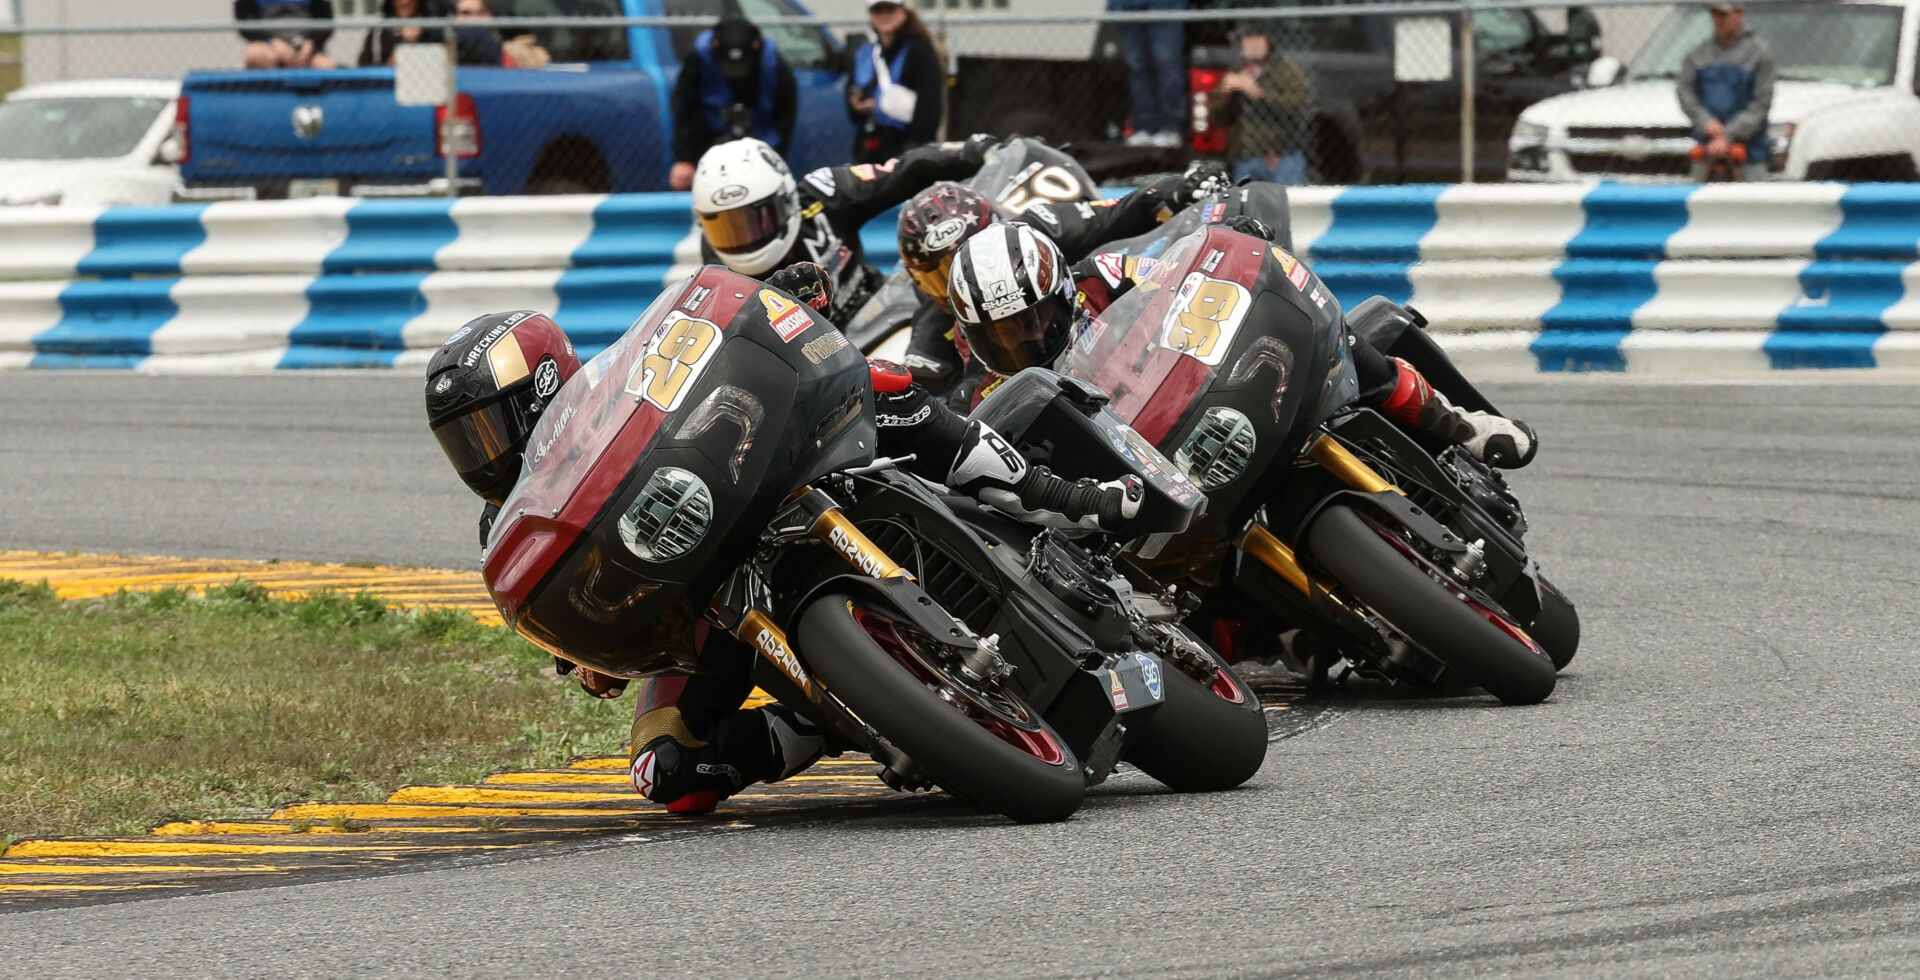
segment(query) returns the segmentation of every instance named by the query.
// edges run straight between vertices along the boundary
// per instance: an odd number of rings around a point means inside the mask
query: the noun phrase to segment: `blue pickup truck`
[[[671,167],[669,100],[681,64],[701,27],[582,27],[530,29],[552,60],[544,69],[459,67],[454,146],[463,191],[491,194],[592,193],[663,190]],[[267,198],[333,193],[373,195],[423,193],[446,171],[439,125],[442,107],[398,105],[393,68],[199,72],[186,76],[177,110],[176,150],[187,193],[213,197],[232,192]],[[854,133],[843,102],[845,51],[832,35],[817,27],[765,25],[762,29],[794,68],[800,101],[789,160],[796,173],[847,161]],[[719,17],[722,0],[493,0],[494,12],[501,17]],[[804,16],[806,11],[790,0],[738,0],[747,17]]]

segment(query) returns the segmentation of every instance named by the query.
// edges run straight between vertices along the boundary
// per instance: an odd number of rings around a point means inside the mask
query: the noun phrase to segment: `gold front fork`
[[[1309,449],[1306,455],[1352,489],[1365,493],[1400,492],[1370,466],[1331,437],[1322,434]],[[1299,564],[1294,552],[1263,526],[1255,523],[1242,538],[1240,547],[1309,597],[1326,593]]]

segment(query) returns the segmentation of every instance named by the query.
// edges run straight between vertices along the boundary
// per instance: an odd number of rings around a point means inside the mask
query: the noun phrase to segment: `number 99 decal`
[[[625,388],[628,393],[638,395],[666,411],[674,411],[684,400],[696,380],[721,346],[718,327],[710,321],[687,316],[677,310],[670,313],[660,330],[648,343]]]
[[[1052,202],[1069,202],[1082,199],[1085,189],[1080,180],[1062,166],[1050,165],[1042,168],[1021,179],[1017,179],[1000,197],[997,203],[1017,215],[1038,204]]]
[[[1210,278],[1199,272],[1193,272],[1184,280],[1165,319],[1160,344],[1214,367],[1223,361],[1251,301],[1250,293],[1238,283]]]

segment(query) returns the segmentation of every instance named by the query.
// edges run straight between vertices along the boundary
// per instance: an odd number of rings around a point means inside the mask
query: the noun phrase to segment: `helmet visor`
[[[937,302],[944,308],[951,309],[951,303],[949,289],[949,279],[955,252],[949,252],[938,257],[932,265],[924,267],[907,266],[907,272],[923,294]]]
[[[697,217],[707,240],[719,253],[744,253],[756,251],[777,240],[784,233],[792,212],[786,195],[776,194],[769,198],[712,215],[701,214]]]
[[[974,355],[989,369],[999,374],[1010,375],[1029,367],[1050,365],[1064,348],[1070,333],[1073,315],[1072,302],[1055,292],[1035,305],[1010,316],[980,324],[961,323],[961,330]]]
[[[520,460],[520,450],[531,430],[531,424],[516,408],[514,399],[502,398],[477,407],[434,428],[433,432],[449,460],[469,486],[482,493],[496,485],[510,467],[517,473]]]

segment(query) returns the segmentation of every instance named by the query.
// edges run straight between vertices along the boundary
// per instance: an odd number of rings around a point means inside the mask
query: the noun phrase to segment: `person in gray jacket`
[[[1702,181],[1715,160],[1723,160],[1736,169],[1741,181],[1765,180],[1768,169],[1767,121],[1773,95],[1775,68],[1770,49],[1744,25],[1744,6],[1738,3],[1714,3],[1709,6],[1714,35],[1692,50],[1683,62],[1677,88],[1681,107],[1692,123],[1701,149],[1696,153],[1691,178]]]

